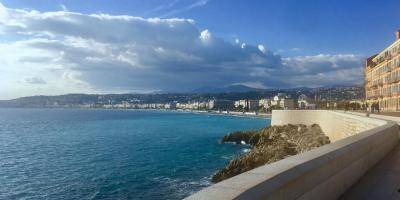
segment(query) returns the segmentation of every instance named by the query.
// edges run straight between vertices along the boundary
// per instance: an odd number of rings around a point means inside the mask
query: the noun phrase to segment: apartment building
[[[272,101],[271,100],[271,105],[277,107],[277,108],[286,109],[294,109],[295,107],[294,101],[291,97],[284,93],[279,93],[275,96],[274,97]]]
[[[396,36],[396,41],[388,47],[379,53],[370,57],[366,59],[365,64],[365,87],[366,101],[368,105],[368,109],[371,111],[400,111],[400,31],[397,31]]]
[[[253,111],[257,110],[259,105],[259,101],[257,100],[249,100],[245,99],[247,100],[241,100],[235,101],[234,105],[237,109],[240,106],[241,107],[247,111]]]

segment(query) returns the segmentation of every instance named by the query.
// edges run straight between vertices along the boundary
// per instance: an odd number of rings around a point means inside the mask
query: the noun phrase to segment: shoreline
[[[35,107],[31,107],[33,108],[28,107],[24,108],[20,107],[16,108],[12,107],[0,107],[0,108],[5,109],[59,109],[64,110],[68,109],[85,110],[103,110],[124,111],[151,111],[172,112],[184,113],[203,114],[218,115],[227,116],[244,117],[255,118],[270,119],[272,115],[271,113],[263,113],[249,112],[227,111],[204,110],[193,110],[171,109],[132,109],[112,108],[113,109],[107,108],[86,108],[78,107],[74,108],[58,107],[41,107],[43,108]]]
[[[164,110],[167,111],[178,112],[187,113],[202,114],[221,115],[226,116],[245,117],[255,118],[270,119],[272,115],[273,114],[263,113],[247,112],[225,111],[210,111],[192,110]]]

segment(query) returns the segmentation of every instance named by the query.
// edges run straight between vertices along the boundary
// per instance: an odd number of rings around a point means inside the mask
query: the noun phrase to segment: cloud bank
[[[350,84],[359,83],[362,79],[362,56],[347,54],[331,55],[325,54],[309,56],[283,58],[270,50],[263,44],[252,45],[241,42],[230,42],[215,36],[208,30],[200,30],[193,19],[173,19],[145,18],[124,15],[90,14],[71,12],[66,9],[54,12],[41,12],[33,10],[9,9],[0,4],[0,42],[0,84],[5,86],[0,91],[0,99],[4,98],[37,94],[57,94],[73,92],[140,92],[163,91],[186,91],[205,86],[220,86],[243,83],[247,85],[251,84],[266,88],[280,87],[321,86],[337,84]]]

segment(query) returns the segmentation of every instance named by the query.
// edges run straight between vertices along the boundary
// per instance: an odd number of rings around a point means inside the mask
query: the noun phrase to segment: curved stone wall
[[[332,111],[277,110],[273,112],[271,125],[294,124],[319,124],[325,133],[335,142],[298,155],[292,156],[274,163],[256,168],[211,186],[187,198],[188,199],[336,199],[358,180],[362,177],[365,172],[385,156],[398,142],[398,127],[396,123],[388,121]]]
[[[298,124],[303,124],[310,125],[314,123],[319,124],[326,135],[330,138],[331,142],[334,142],[347,137],[361,132],[384,124],[386,123],[386,121],[378,120],[372,118],[368,118],[340,112],[321,110],[274,110],[271,121],[271,125]]]

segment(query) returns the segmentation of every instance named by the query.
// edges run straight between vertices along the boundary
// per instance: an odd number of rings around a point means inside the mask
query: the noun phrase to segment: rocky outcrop
[[[216,173],[212,178],[212,182],[218,182],[255,168],[265,164],[271,163],[285,158],[289,156],[298,154],[326,144],[330,143],[329,138],[324,134],[319,125],[315,124],[310,126],[302,125],[296,125],[288,124],[288,125],[268,127],[258,131],[252,131],[244,132],[236,131],[226,136],[225,135],[221,142],[234,142],[239,145],[243,141],[252,146],[252,150],[248,153],[241,156],[233,160],[224,168]]]
[[[258,135],[258,131],[254,130],[252,131],[246,131],[244,132],[240,131],[236,131],[224,136],[221,141],[221,143],[230,142],[232,142],[238,144],[243,144],[243,142],[247,144],[250,144],[250,141],[257,133]],[[253,140],[252,141],[253,143]]]

